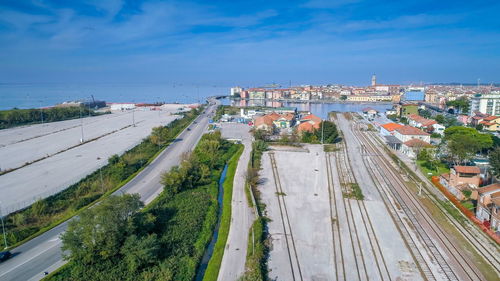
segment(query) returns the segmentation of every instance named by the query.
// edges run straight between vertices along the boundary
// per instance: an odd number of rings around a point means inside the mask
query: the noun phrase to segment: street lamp
[[[7,248],[8,246],[6,236],[4,221],[1,207],[0,208],[0,218],[2,226],[3,235],[5,247],[3,248]],[[1,205],[1,201],[0,200],[0,205]]]

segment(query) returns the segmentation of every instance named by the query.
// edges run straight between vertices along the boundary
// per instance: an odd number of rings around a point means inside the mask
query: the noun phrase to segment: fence
[[[431,180],[434,185],[457,207],[463,214],[473,222],[484,232],[494,240],[498,243],[500,243],[500,237],[494,232],[483,224],[480,220],[476,218],[475,214],[468,209],[463,206],[458,199],[453,196],[439,181],[439,177],[435,176],[433,176]]]

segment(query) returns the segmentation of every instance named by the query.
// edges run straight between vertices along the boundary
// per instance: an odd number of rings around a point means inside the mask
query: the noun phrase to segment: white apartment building
[[[240,93],[244,90],[240,87],[232,87],[230,90],[230,94],[231,96],[240,95]]]
[[[478,111],[484,114],[500,116],[500,91],[496,91],[489,94],[478,94],[471,98],[470,106],[471,114]]]

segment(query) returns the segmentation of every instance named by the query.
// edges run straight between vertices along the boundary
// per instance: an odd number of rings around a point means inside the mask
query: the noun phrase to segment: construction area
[[[175,104],[162,110],[152,110],[145,108],[138,110],[114,111],[110,114],[71,120],[33,125],[1,130],[0,135],[0,168],[3,173],[0,175],[1,209],[4,215],[28,206],[40,198],[44,198],[56,193],[70,186],[107,163],[109,157],[115,154],[121,154],[138,144],[151,133],[152,128],[168,124],[180,115],[174,115],[182,105]]]
[[[332,121],[337,122],[343,140],[325,152],[322,145],[305,145],[301,147],[273,146],[263,155],[260,188],[262,201],[266,206],[266,211],[269,218],[270,255],[268,260],[269,276],[272,280],[487,280],[465,251],[459,247],[421,205],[418,201],[418,193],[406,187],[409,179],[386,154],[383,147],[369,131],[363,123],[349,115],[338,115]]]

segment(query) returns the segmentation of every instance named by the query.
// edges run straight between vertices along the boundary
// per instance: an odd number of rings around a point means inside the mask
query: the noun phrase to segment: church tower
[[[372,75],[371,84],[371,86],[375,86],[376,84],[376,75],[374,75],[376,74]]]

